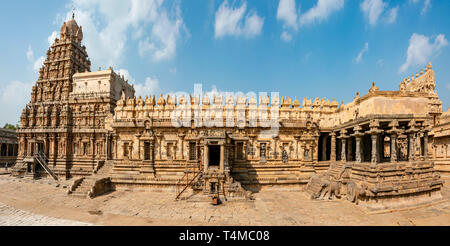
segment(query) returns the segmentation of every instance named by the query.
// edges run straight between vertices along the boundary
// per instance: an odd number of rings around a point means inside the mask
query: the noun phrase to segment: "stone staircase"
[[[96,173],[90,176],[85,177],[75,181],[68,193],[72,196],[77,197],[83,198],[87,198],[89,197],[89,193],[93,188],[98,180],[101,180],[109,177],[114,165],[112,161],[107,161]]]
[[[16,164],[12,167],[11,168],[11,175],[15,177],[22,177],[24,172],[26,171],[26,166],[24,162],[16,162]]]

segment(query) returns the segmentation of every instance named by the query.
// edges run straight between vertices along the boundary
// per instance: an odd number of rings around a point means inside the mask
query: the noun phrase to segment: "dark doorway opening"
[[[37,142],[38,148],[38,153],[40,153],[44,154],[44,143],[39,142],[38,144]]]
[[[209,166],[219,166],[220,164],[220,146],[216,145],[212,146],[209,146]]]
[[[151,159],[150,146],[150,142],[144,142],[144,160],[149,160]]]

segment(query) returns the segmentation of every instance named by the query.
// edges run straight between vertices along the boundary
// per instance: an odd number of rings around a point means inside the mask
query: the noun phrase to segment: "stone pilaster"
[[[141,157],[141,142],[140,140],[141,136],[140,134],[136,134],[137,142],[137,146],[138,144],[137,149],[138,150],[137,157],[139,158],[136,158],[140,160],[144,159],[142,155]]]
[[[105,148],[106,160],[109,160],[109,134],[107,134],[109,133],[105,134]]]
[[[294,158],[295,160],[299,160],[299,152],[298,148],[299,146],[298,141],[299,143],[299,138],[298,136],[294,136]]]

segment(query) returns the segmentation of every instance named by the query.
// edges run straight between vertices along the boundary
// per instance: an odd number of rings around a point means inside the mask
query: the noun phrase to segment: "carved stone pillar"
[[[361,163],[361,136],[356,136],[358,137],[355,137],[356,146],[355,161],[357,163]]]
[[[414,161],[415,159],[415,141],[416,143],[415,134],[417,133],[418,129],[416,128],[416,124],[414,120],[413,120],[408,123],[409,128],[406,132],[408,136],[409,147],[408,150],[409,153],[408,157],[409,161]]]
[[[401,130],[397,128],[399,125],[397,120],[393,120],[395,121],[390,122],[389,126],[393,128],[386,133],[390,134],[391,145],[390,150],[391,148],[391,157],[390,161],[393,162],[397,162],[398,158],[398,152],[397,154],[398,146],[398,136],[401,132]]]
[[[428,158],[428,133],[426,130],[424,133],[424,151],[423,149],[424,155],[424,159],[427,160]]]
[[[49,155],[49,142],[48,137],[45,137],[44,140],[44,150],[43,150],[45,155],[48,157]]]
[[[391,133],[391,162],[397,162],[397,134],[393,133],[392,135]]]
[[[378,143],[377,145],[378,136],[377,134],[373,134],[371,137],[372,141],[372,145],[371,162],[374,164],[378,163]]]
[[[344,138],[341,138],[341,146],[342,144],[341,153],[341,160],[342,162],[346,162],[347,158],[346,157],[346,140],[348,139]]]
[[[118,137],[115,133],[113,136],[114,146],[113,144],[114,151],[114,155],[115,157],[113,158],[117,159],[118,157]]]
[[[346,135],[347,131],[344,129],[345,130],[341,130],[341,133],[339,137],[341,140],[341,160],[342,162],[346,162],[347,160],[346,150],[347,150],[346,144],[348,136]]]
[[[130,144],[128,146],[129,151],[128,149],[128,159],[132,160],[133,158],[132,152],[133,150],[133,146],[134,145]]]
[[[304,161],[309,161],[308,156],[309,155],[308,152],[307,145],[306,141],[303,140],[301,146],[301,152],[299,153],[303,153],[301,155],[301,160]]]
[[[332,162],[336,162],[336,134],[335,132],[331,132],[330,137],[331,135],[331,149],[330,158]]]
[[[361,163],[362,161],[362,151],[361,144],[362,136],[365,135],[361,132],[362,128],[359,125],[354,128],[354,134],[351,135],[354,137],[355,137],[355,162],[357,163]]]
[[[415,159],[415,133],[410,132],[408,135],[409,147],[409,161],[414,161]]]
[[[384,132],[382,130],[378,129],[380,125],[379,124],[378,120],[372,120],[370,124],[369,125],[370,129],[371,130],[366,133],[371,134],[372,144],[371,163],[374,164],[378,163],[380,159],[379,151],[378,146],[378,135],[382,132]]]

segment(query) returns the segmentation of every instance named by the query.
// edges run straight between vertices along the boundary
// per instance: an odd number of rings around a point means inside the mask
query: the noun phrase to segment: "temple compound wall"
[[[111,68],[104,71],[91,72],[85,46],[81,46],[82,30],[73,19],[63,24],[60,37],[50,48],[36,84],[32,89],[30,102],[22,112],[20,128],[17,132],[19,140],[17,175],[40,176],[50,174],[60,178],[75,179],[71,192],[88,183],[95,187],[106,182],[116,189],[129,188],[166,188],[176,191],[178,199],[187,188],[207,195],[244,196],[268,186],[306,187],[312,198],[320,199],[346,196],[348,200],[376,210],[433,201],[439,199],[442,183],[439,172],[444,173],[450,171],[448,144],[450,133],[448,112],[443,113],[442,104],[435,90],[435,75],[431,64],[400,83],[397,91],[382,91],[373,83],[367,94],[362,96],[358,92],[353,100],[347,104],[327,99],[293,99],[286,97],[259,95],[260,98],[217,94],[195,94],[136,97],[134,87]]]

